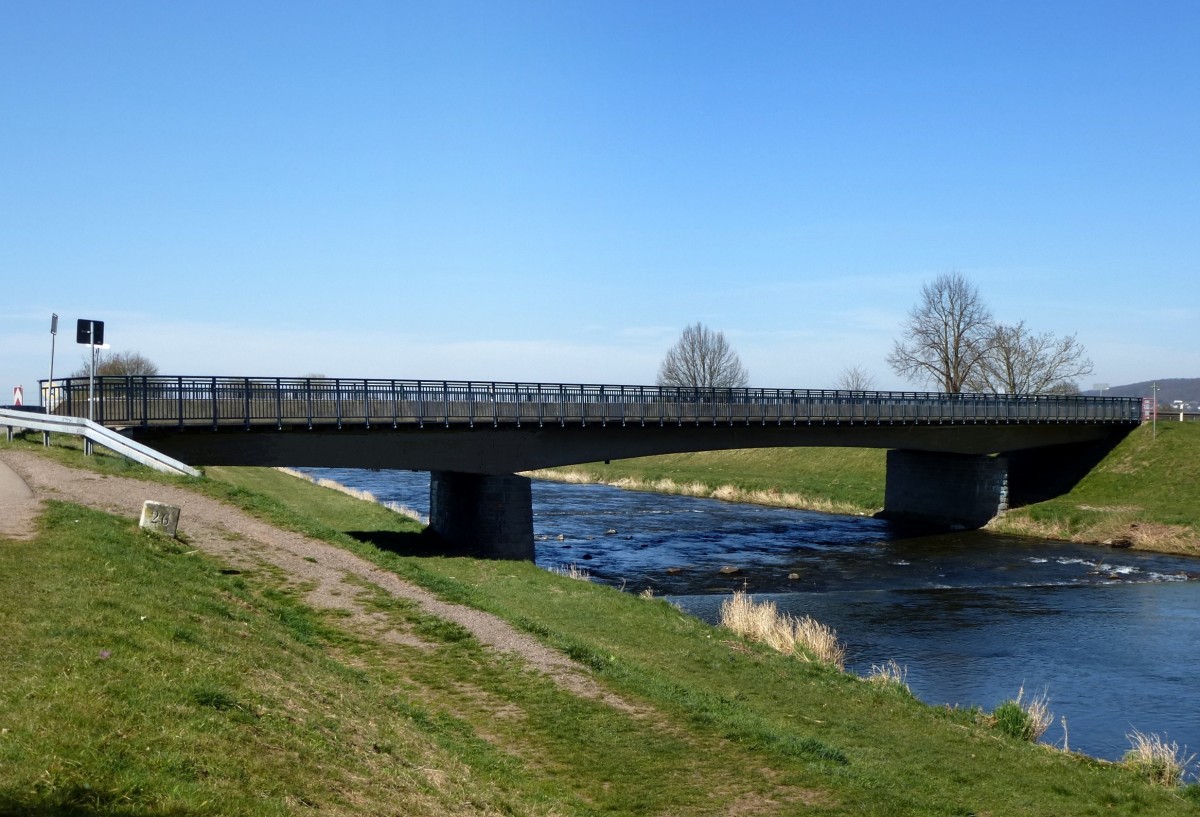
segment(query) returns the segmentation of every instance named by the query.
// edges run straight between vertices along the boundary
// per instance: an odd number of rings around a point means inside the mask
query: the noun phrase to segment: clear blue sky
[[[883,362],[923,282],[955,269],[972,278],[998,318],[1080,338],[1096,365],[1090,384],[1200,375],[1200,2],[478,2],[0,2],[0,404],[49,373],[51,312],[61,315],[56,374],[79,367],[75,319],[102,319],[113,350],[137,350],[171,374],[306,375],[649,383],[680,329],[696,320],[727,333],[758,386],[830,387],[847,365],[865,367],[881,388],[909,388]]]

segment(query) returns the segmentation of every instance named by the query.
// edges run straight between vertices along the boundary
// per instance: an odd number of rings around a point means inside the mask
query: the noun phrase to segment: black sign
[[[87,345],[103,345],[104,341],[104,322],[84,319],[79,319],[77,325],[77,343]]]

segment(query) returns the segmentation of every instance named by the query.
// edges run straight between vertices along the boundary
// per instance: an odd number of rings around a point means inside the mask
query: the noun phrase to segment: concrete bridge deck
[[[760,447],[835,446],[890,448],[887,508],[893,515],[981,524],[1012,498],[1033,499],[1067,487],[1143,418],[1139,399],[1104,397],[867,392],[791,389],[696,389],[629,386],[394,380],[237,377],[134,376],[96,378],[94,395],[83,377],[43,383],[43,395],[54,414],[87,416],[168,455],[191,464],[392,468],[432,471],[431,524],[453,540],[478,542],[508,537],[524,557],[532,553],[527,481],[512,474],[535,468],[666,453]],[[479,522],[463,529],[464,518]]]

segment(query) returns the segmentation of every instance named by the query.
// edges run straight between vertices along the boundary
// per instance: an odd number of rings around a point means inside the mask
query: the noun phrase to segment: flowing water
[[[700,618],[714,623],[721,600],[732,590],[743,589],[797,616],[807,614],[836,629],[848,651],[847,670],[862,674],[892,658],[908,668],[907,680],[914,694],[927,703],[992,708],[1024,687],[1027,696],[1047,691],[1057,721],[1042,740],[1062,744],[1065,715],[1071,749],[1116,760],[1130,747],[1126,735],[1135,728],[1200,750],[1200,685],[1189,653],[1200,640],[1200,560],[975,532],[914,537],[884,521],[619,490],[606,486],[533,482],[536,562],[547,569],[573,564],[588,571],[592,579],[636,592],[649,588]],[[314,476],[326,477],[427,514],[429,474],[398,471],[303,469]]]

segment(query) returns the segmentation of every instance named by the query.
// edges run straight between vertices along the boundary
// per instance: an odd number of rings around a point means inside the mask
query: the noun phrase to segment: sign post
[[[77,319],[77,343],[89,345],[91,349],[91,363],[89,369],[89,380],[88,421],[94,421],[95,392],[94,386],[96,363],[96,347],[103,344],[104,328],[104,322],[87,319]],[[91,456],[92,452],[92,441],[85,436],[85,455]]]

